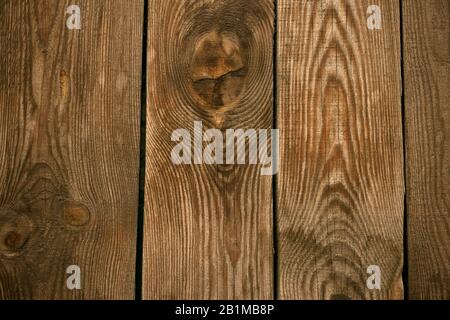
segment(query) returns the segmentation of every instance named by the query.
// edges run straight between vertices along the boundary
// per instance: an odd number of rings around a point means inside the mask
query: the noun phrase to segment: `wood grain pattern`
[[[301,1],[279,0],[278,5],[279,16],[278,67],[278,126],[280,130],[280,172],[278,180],[279,270],[279,285],[277,289],[281,299],[394,299],[403,297],[402,273],[403,259],[403,199],[404,195],[401,105],[400,38],[399,1],[382,0],[372,1],[347,1],[341,0]],[[372,4],[380,6],[382,14],[382,30],[367,30],[367,8]],[[381,290],[370,290],[366,287],[367,269],[371,264],[380,266],[382,275]]]
[[[446,0],[418,1],[406,0],[403,3],[405,99],[407,167],[407,214],[409,278],[409,298],[414,299],[450,299],[450,3]]]
[[[228,128],[245,128],[268,129],[272,127],[272,63],[274,7],[272,1],[218,0],[170,0],[166,1],[150,1],[148,33],[148,70],[146,193],[145,211],[143,299],[269,299],[273,294],[272,201],[270,176],[260,176],[260,165],[173,165],[170,152],[176,143],[171,141],[172,130],[184,128],[192,133],[194,121],[203,121],[203,129],[216,128],[223,131]]]
[[[113,298],[132,299],[134,295],[136,223],[138,194],[140,89],[143,1],[126,2],[117,0],[77,1],[82,11],[82,30],[68,30],[66,25],[68,1],[18,1],[8,0],[0,2],[0,295],[0,299],[108,299]],[[66,287],[66,268],[74,264],[81,268],[82,290],[69,291]]]

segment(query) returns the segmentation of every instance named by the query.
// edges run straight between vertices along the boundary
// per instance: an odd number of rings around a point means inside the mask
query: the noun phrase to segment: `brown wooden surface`
[[[176,143],[171,141],[172,130],[186,128],[192,133],[195,120],[203,121],[203,128],[245,128],[267,129],[272,127],[272,62],[274,6],[271,0],[253,1],[242,0],[206,1],[167,0],[169,1],[149,1],[148,52],[147,150],[143,283],[143,299],[150,299],[244,299],[270,299],[273,294],[273,269],[271,176],[260,176],[260,165],[174,165],[171,161],[171,151]]]
[[[403,297],[402,274],[403,256],[403,155],[402,140],[399,1],[381,0],[375,1],[305,1],[279,0],[278,5],[279,17],[278,66],[278,126],[280,130],[280,173],[278,179],[278,221],[279,231],[278,256],[279,278],[278,295],[282,299],[394,299]],[[381,290],[368,290],[366,286],[366,268],[371,265],[380,265],[382,275]],[[367,8],[372,4],[380,5],[382,14],[382,30],[367,30]]]
[[[450,299],[450,2],[446,0],[416,1],[411,0],[403,0],[405,99],[407,168],[407,216],[409,276],[409,298],[414,299]]]
[[[276,181],[277,208],[272,208],[272,176],[261,176],[261,165],[174,165],[171,160],[173,130],[184,128],[193,133],[194,121],[203,121],[203,129],[270,129],[273,124],[273,72],[274,0],[149,0],[148,25],[144,26],[144,1],[103,0],[70,2],[54,0],[0,0],[0,299],[133,299],[135,290],[137,220],[141,89],[147,87],[146,168],[142,288],[144,299],[271,299],[275,294],[282,299],[403,299],[403,236],[407,236],[409,297],[413,299],[450,299],[450,103],[449,99],[450,3],[446,0],[277,0],[277,125],[280,130],[280,172]],[[82,30],[67,30],[65,8],[72,3],[81,6]],[[67,266],[80,265],[82,289],[71,291],[66,288]],[[381,266],[382,290],[369,290],[366,285],[368,265]],[[379,5],[382,13],[382,30],[367,30],[368,5]],[[401,107],[400,2],[403,8],[404,122],[402,127]],[[147,84],[141,82],[142,45],[147,45]],[[407,230],[403,226],[405,181]],[[148,43],[142,43],[144,27],[148,33]],[[279,285],[274,289],[274,274]]]
[[[75,3],[81,7],[82,30],[67,30],[66,25],[68,1],[17,1],[9,0],[0,2],[0,290],[0,299],[94,299],[115,298],[132,299],[134,295],[136,222],[137,211],[141,57],[143,1],[80,0]],[[74,264],[81,268],[82,290],[69,291],[66,287],[66,267]]]

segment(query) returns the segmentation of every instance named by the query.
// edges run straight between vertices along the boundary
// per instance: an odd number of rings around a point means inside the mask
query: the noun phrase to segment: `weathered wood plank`
[[[66,8],[70,3],[66,1],[19,1],[7,0],[0,3],[0,291],[0,299],[108,299],[113,298],[132,299],[134,295],[137,202],[138,190],[141,56],[143,1],[80,0],[76,2],[81,9],[81,30],[69,30],[66,26]],[[77,264],[81,269],[81,290],[68,290],[66,286],[66,267]]]
[[[404,195],[401,105],[400,40],[399,3],[391,0],[363,1],[324,0],[320,1],[279,0],[278,87],[278,126],[280,130],[280,171],[278,180],[279,270],[279,285],[277,289],[281,299],[386,299],[403,298],[403,289],[401,276],[403,261],[403,199]],[[381,267],[381,290],[369,290],[366,285],[367,269],[371,264]],[[367,24],[369,5],[377,5],[381,8],[382,30],[369,30]]]
[[[406,0],[403,3],[405,99],[407,170],[407,208],[409,295],[410,299],[450,299],[450,3],[446,0],[418,1]]]
[[[217,128],[223,133],[225,129],[234,128],[268,129],[272,127],[272,86],[273,2],[269,0],[256,1],[236,0],[213,1],[209,0],[170,0],[166,1],[150,1],[148,33],[148,73],[146,190],[144,236],[143,299],[267,299],[272,297],[273,289],[271,176],[260,176],[260,165],[187,164],[175,165],[171,160],[171,151],[177,143],[171,141],[172,131],[184,128],[193,135],[194,121],[202,121],[203,130]]]

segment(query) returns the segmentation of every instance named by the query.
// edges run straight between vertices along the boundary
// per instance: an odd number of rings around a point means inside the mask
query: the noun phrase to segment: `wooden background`
[[[56,0],[2,0],[0,10],[0,299],[450,299],[450,0],[135,0],[60,1]],[[279,129],[279,173],[273,177],[260,175],[260,165],[174,165],[170,160],[172,131],[179,128],[193,129],[194,121],[203,121],[203,130],[236,128]],[[77,265],[81,268],[82,289],[73,291],[66,288],[67,266]],[[66,8],[74,3],[81,8],[81,30],[68,30]],[[369,290],[366,285],[368,266],[377,264],[381,269],[381,289]],[[367,28],[368,6],[380,6],[382,22],[380,31]]]

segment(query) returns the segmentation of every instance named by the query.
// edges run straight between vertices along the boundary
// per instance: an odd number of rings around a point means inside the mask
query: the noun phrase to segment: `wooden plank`
[[[407,208],[409,295],[410,299],[450,299],[450,123],[450,3],[446,0],[418,1],[406,0],[403,3],[405,99],[407,167]]]
[[[249,2],[245,0],[198,1],[170,0],[166,1],[150,1],[148,33],[148,69],[146,192],[144,234],[143,299],[270,299],[273,293],[272,220],[271,176],[260,176],[260,165],[191,164],[175,165],[171,160],[171,153],[176,144],[171,139],[172,131],[183,128],[193,135],[194,121],[202,121],[203,130],[217,128],[223,133],[225,129],[236,128],[268,129],[272,127],[272,62],[274,6],[271,0]]]
[[[8,1],[0,3],[0,105],[2,110],[0,120],[0,299],[132,299],[134,295],[136,232],[138,190],[141,58],[143,1],[128,2],[100,0],[96,1],[80,0],[75,3],[81,8],[81,30],[69,30],[66,25],[68,1]],[[81,290],[68,290],[66,268],[75,264],[81,268]]]
[[[280,130],[280,171],[278,181],[278,201],[277,217],[279,228],[279,284],[277,291],[281,299],[394,299],[403,297],[402,277],[403,253],[403,200],[404,196],[401,103],[400,40],[399,3],[391,0],[361,1],[325,0],[319,1],[279,0],[278,82],[278,126]],[[369,290],[366,284],[368,278],[367,267],[377,265],[381,270],[381,290]],[[367,22],[369,5],[378,5],[381,10],[381,30],[369,30]]]

